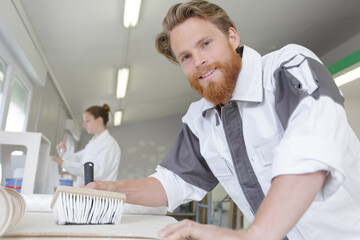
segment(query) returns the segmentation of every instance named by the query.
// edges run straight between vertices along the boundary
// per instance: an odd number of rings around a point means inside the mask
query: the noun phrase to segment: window
[[[4,86],[5,77],[6,65],[4,61],[0,58],[0,107],[1,105],[3,96]]]
[[[18,132],[25,131],[26,126],[27,114],[27,109],[30,91],[29,90],[20,80],[19,78],[15,77],[14,85],[13,85],[10,103],[6,122],[5,130],[8,131],[13,131]]]

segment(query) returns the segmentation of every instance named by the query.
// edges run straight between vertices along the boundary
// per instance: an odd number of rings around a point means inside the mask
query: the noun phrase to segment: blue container
[[[6,178],[5,181],[5,187],[9,188],[14,189],[15,185],[15,178]]]
[[[73,186],[73,180],[65,179],[59,179],[59,184],[65,186]]]
[[[5,181],[5,186],[6,188],[10,188],[15,190],[20,193],[21,191],[22,182],[22,178],[6,178]]]
[[[17,178],[16,181],[16,185],[15,190],[20,193],[21,192],[22,182],[23,179],[21,178]]]

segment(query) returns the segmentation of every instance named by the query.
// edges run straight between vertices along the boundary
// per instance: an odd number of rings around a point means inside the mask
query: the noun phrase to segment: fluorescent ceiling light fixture
[[[123,111],[119,110],[115,112],[114,115],[114,126],[120,126],[122,121],[122,112]]]
[[[329,66],[328,69],[329,71],[333,76],[338,87],[355,80],[360,79],[359,66],[360,68],[360,49],[359,49]]]
[[[122,69],[118,69],[117,80],[117,86],[116,97],[119,98],[124,98],[126,94],[126,90],[129,76],[129,68],[120,68]]]
[[[125,0],[124,13],[123,24],[125,28],[134,27],[136,26],[138,22],[141,4],[141,0]]]
[[[343,85],[358,79],[360,78],[360,66],[343,74],[335,78],[335,82],[338,87],[342,86]]]

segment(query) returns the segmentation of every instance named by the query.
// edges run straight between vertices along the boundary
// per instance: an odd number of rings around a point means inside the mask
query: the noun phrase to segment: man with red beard
[[[208,225],[203,225],[187,220],[168,226],[159,232],[160,237],[171,239],[182,239],[188,237],[207,240],[230,239],[353,239],[358,239],[360,235],[360,143],[348,124],[343,106],[343,98],[326,68],[310,50],[294,44],[288,45],[279,50],[262,57],[254,50],[246,46],[239,47],[240,39],[233,23],[223,9],[206,1],[194,1],[172,6],[163,22],[163,32],[156,37],[156,49],[171,61],[180,65],[191,85],[203,98],[191,105],[182,120],[183,127],[171,150],[157,168],[157,172],[146,179],[111,182],[95,182],[88,187],[126,193],[130,203],[152,206],[167,205],[170,212],[181,204],[194,200],[200,200],[220,182],[230,196],[251,223],[248,229],[235,231]]]

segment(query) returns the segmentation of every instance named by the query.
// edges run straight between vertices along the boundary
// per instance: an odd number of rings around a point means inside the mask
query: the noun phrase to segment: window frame
[[[18,70],[16,66],[15,69],[13,76],[10,81],[11,86],[8,90],[8,94],[9,96],[7,104],[6,118],[4,115],[4,120],[3,118],[4,124],[3,129],[5,130],[7,118],[8,116],[10,105],[14,87],[15,81],[19,81],[28,92],[26,100],[25,111],[25,115],[24,124],[23,128],[21,132],[26,132],[28,124],[32,95],[33,91],[33,87],[29,80],[21,73],[19,68]]]
[[[22,68],[20,64],[14,59],[4,43],[0,37],[0,57],[5,64],[6,68],[4,78],[3,94],[0,106],[0,130],[5,130],[6,122],[8,114],[12,93],[14,83],[16,78],[19,80],[28,91],[27,103],[26,104],[25,120],[23,132],[27,131],[28,124],[32,98],[34,89],[34,84],[29,78]]]

